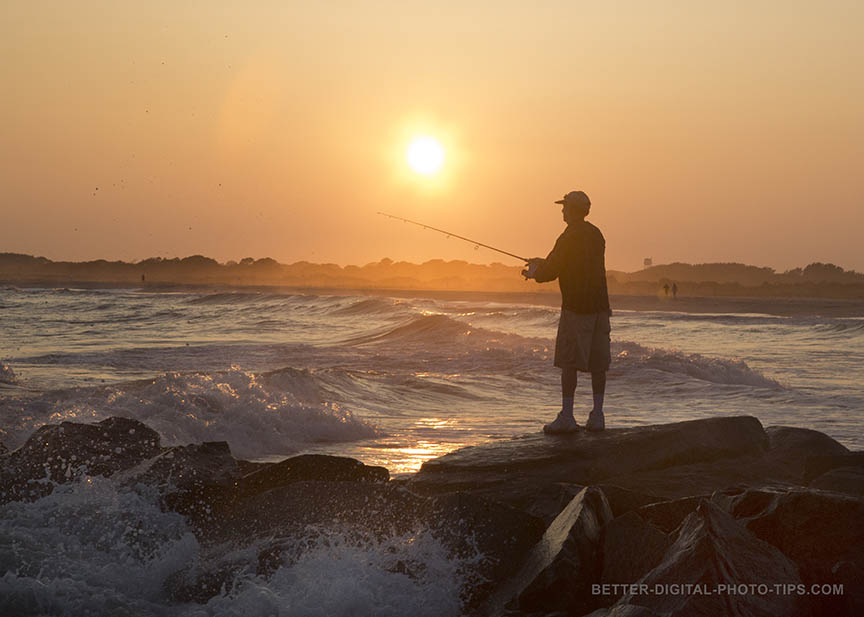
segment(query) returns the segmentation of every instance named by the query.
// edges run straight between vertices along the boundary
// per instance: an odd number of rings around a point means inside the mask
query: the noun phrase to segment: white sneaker
[[[589,431],[593,431],[597,432],[605,430],[605,420],[604,415],[602,411],[598,413],[593,411],[589,413],[588,418],[586,422],[586,429]]]
[[[555,420],[548,424],[544,425],[543,432],[549,434],[554,434],[569,433],[579,431],[580,427],[573,417],[572,415],[564,415],[563,412],[559,412]]]

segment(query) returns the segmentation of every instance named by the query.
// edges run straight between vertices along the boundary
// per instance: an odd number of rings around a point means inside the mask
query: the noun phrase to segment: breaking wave
[[[748,366],[744,361],[724,358],[713,358],[698,354],[690,354],[658,348],[645,347],[636,343],[622,341],[613,343],[613,369],[629,371],[640,369],[650,369],[679,374],[718,384],[743,385],[775,389],[783,389],[782,385],[775,380]]]
[[[267,575],[260,572],[259,554],[269,543],[263,540],[242,548],[202,546],[180,514],[161,510],[157,496],[120,487],[113,479],[95,477],[85,481],[57,486],[51,494],[34,502],[12,502],[0,508],[0,615],[110,615],[120,617],[239,617],[249,615],[289,615],[302,617],[366,615],[432,617],[455,617],[461,614],[459,597],[472,558],[451,558],[443,544],[424,528],[403,536],[362,540],[335,530],[286,547],[282,565]],[[220,592],[203,604],[178,601],[170,590],[186,573],[199,573],[221,565],[231,566]]]
[[[508,348],[535,345],[546,340],[533,337],[525,337],[512,333],[480,327],[475,327],[468,323],[443,314],[417,315],[407,321],[395,326],[387,326],[371,334],[353,338],[344,342],[354,345],[381,344],[414,345],[432,348],[444,345],[460,345],[469,348],[494,346]]]
[[[187,304],[194,305],[223,304],[239,304],[258,301],[267,298],[264,294],[257,293],[235,292],[227,292],[225,293],[217,293],[194,297],[186,302]]]
[[[153,379],[102,387],[88,387],[48,392],[32,400],[8,403],[3,408],[4,426],[13,439],[6,444],[16,448],[35,427],[47,422],[74,421],[93,422],[112,416],[128,417],[144,422],[159,432],[166,445],[219,441],[227,441],[235,455],[242,458],[289,454],[308,443],[352,441],[376,436],[378,432],[374,426],[356,416],[345,407],[305,393],[282,389],[277,378],[267,378],[237,369],[215,373],[167,373]]]

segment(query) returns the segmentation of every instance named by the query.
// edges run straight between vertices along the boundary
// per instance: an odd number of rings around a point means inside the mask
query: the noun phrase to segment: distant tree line
[[[538,285],[519,276],[521,267],[495,263],[486,265],[436,259],[419,264],[394,261],[388,258],[362,266],[341,266],[331,263],[319,264],[303,261],[284,265],[271,258],[248,258],[222,263],[202,255],[174,258],[154,257],[135,262],[97,260],[82,262],[53,261],[46,258],[14,253],[0,253],[0,281],[13,284],[54,285],[94,284],[136,286],[205,285],[250,286],[276,286],[318,288],[457,290],[543,292],[556,293],[556,283]],[[817,262],[777,274],[773,269],[736,263],[687,264],[680,263],[652,266],[633,273],[608,271],[609,291],[614,294],[653,295],[665,284],[676,283],[680,295],[703,296],[779,296],[845,298],[864,298],[864,274],[842,268],[833,264]]]

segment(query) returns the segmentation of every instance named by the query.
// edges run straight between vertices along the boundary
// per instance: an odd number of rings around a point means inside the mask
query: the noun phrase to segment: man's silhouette
[[[583,191],[572,191],[555,203],[562,204],[563,217],[568,226],[557,240],[547,258],[532,258],[523,274],[541,283],[558,279],[562,297],[562,308],[556,341],[554,364],[562,370],[562,408],[555,420],[543,427],[547,433],[571,432],[580,428],[573,416],[573,407],[578,371],[591,372],[594,404],[586,423],[587,430],[603,430],[605,426],[603,407],[607,371],[610,365],[610,312],[605,269],[605,241],[599,229],[584,220],[590,210],[591,201]]]

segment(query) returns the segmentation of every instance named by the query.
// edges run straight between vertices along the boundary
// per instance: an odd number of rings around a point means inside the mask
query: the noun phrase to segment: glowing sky
[[[62,259],[135,259],[203,254],[221,260],[268,256],[287,263],[300,260],[361,264],[385,257],[418,262],[433,258],[515,262],[375,215],[379,209],[455,231],[519,254],[545,255],[563,226],[554,200],[573,188],[585,190],[595,203],[590,219],[606,234],[608,267],[633,271],[650,255],[655,263],[737,261],[783,269],[821,260],[864,271],[864,91],[863,3],[857,2],[500,2],[66,2],[0,2],[0,249]],[[445,164],[440,174],[415,174],[405,162],[405,147],[418,135],[432,136],[445,147]]]

